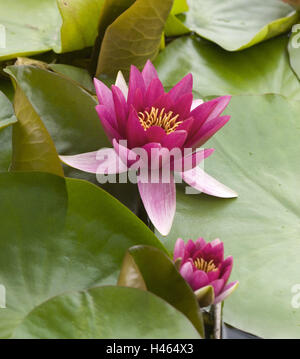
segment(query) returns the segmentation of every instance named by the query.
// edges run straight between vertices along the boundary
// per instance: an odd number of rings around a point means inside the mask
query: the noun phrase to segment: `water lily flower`
[[[170,231],[175,213],[176,201],[176,191],[174,178],[172,173],[176,171],[186,183],[200,191],[208,194],[226,198],[237,197],[236,193],[206,174],[197,164],[213,153],[212,149],[196,150],[202,145],[230,120],[230,116],[220,116],[230,101],[230,96],[223,96],[204,103],[198,99],[192,99],[193,78],[191,74],[187,75],[167,93],[164,88],[152,63],[148,61],[141,73],[135,66],[131,67],[128,87],[121,72],[117,76],[116,82],[110,89],[103,83],[96,78],[94,82],[99,103],[95,108],[98,114],[104,130],[112,144],[113,148],[72,156],[60,156],[61,160],[69,166],[91,173],[98,173],[112,174],[124,172],[139,162],[140,167],[147,166],[151,167],[154,161],[151,156],[150,161],[140,161],[135,149],[142,149],[150,155],[157,150],[167,149],[169,151],[180,149],[183,153],[185,149],[191,149],[190,153],[178,160],[170,161],[170,181],[164,181],[161,177],[155,182],[149,181],[143,170],[137,181],[139,191],[145,208],[151,221],[161,234],[167,235]],[[158,161],[160,168],[165,166],[166,161],[163,159]]]
[[[233,265],[233,259],[231,255],[224,260],[224,245],[218,238],[208,243],[202,238],[197,239],[194,243],[191,239],[186,244],[180,237],[176,242],[174,250],[174,261],[177,265],[180,273],[182,276],[189,284],[194,291],[202,308],[212,304],[216,304],[221,302],[225,299],[235,290],[238,285],[237,281],[227,284],[229,277],[230,277]]]

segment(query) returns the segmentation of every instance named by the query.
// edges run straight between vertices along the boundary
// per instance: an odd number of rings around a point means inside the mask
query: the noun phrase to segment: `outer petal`
[[[224,286],[224,282],[222,279],[218,279],[214,281],[209,284],[212,285],[214,289],[215,297],[217,297],[221,292]]]
[[[167,235],[170,231],[173,221],[175,213],[176,207],[176,189],[174,179],[171,173],[170,175],[170,183],[162,183],[162,179],[159,183],[141,183],[146,180],[140,176],[138,182],[138,186],[142,201],[149,217],[153,224],[162,235]]]
[[[193,79],[192,74],[188,74],[168,92],[173,101],[174,102],[175,102],[182,96],[188,93],[192,93],[193,85]]]
[[[183,264],[180,270],[180,273],[185,280],[186,280],[190,285],[193,279],[193,267],[191,263],[189,262],[185,262],[187,263]]]
[[[115,137],[118,141],[121,137],[121,133],[120,135],[119,131],[116,129],[117,125],[112,124],[113,120],[112,115],[104,105],[98,105],[97,104],[96,109],[104,130],[110,141],[112,141]]]
[[[138,157],[136,153],[133,151],[127,148],[128,147],[124,144],[120,143],[114,139],[113,141],[113,145],[116,153],[117,155],[125,165],[129,167],[137,161],[138,161]]]
[[[195,270],[197,271],[194,271],[193,278],[191,285],[191,286],[194,291],[205,286],[209,284],[208,278],[207,274],[203,271],[199,270]]]
[[[190,170],[180,174],[185,182],[199,191],[214,196],[222,198],[233,198],[238,197],[238,194],[212,177],[206,173],[198,166]]]
[[[115,123],[115,114],[114,103],[112,93],[111,91],[106,85],[96,78],[94,78],[94,84],[96,92],[99,102],[100,105],[104,105],[110,113],[112,118],[113,118],[113,123]]]
[[[142,72],[142,74],[146,88],[148,87],[152,80],[158,78],[158,76],[157,72],[155,68],[151,62],[152,61],[148,60],[147,61]]]
[[[118,157],[114,149],[110,148],[107,148],[97,151],[71,156],[60,156],[61,161],[68,165],[72,167],[86,172],[93,173],[100,173],[111,174],[125,172],[127,171],[127,167],[124,164]]]
[[[125,136],[125,132],[128,114],[128,108],[127,103],[123,94],[121,90],[116,86],[112,85],[112,91],[114,104],[115,108],[116,118],[118,126],[119,131],[123,138]]]
[[[121,71],[119,71],[117,75],[116,81],[115,84],[122,92],[126,100],[127,100],[128,94],[128,87],[123,75]]]
[[[211,155],[214,151],[214,149],[201,149],[193,153],[189,154],[184,157],[179,159],[180,160],[175,160],[171,168],[175,171],[178,172],[183,172],[188,171],[197,166],[205,159]]]
[[[240,282],[237,281],[230,283],[224,287],[223,291],[222,292],[219,296],[216,297],[214,304],[217,304],[225,300],[229,295],[233,293],[233,292],[237,287],[239,283]]]
[[[200,147],[201,146],[206,142],[218,131],[230,120],[230,116],[222,116],[209,121],[210,122],[206,122],[189,142],[189,145],[194,148]]]
[[[133,104],[137,88],[138,89],[140,89],[143,96],[145,95],[145,90],[146,92],[144,80],[141,73],[140,72],[136,67],[132,65],[131,67],[129,81],[128,98],[127,102],[129,106]]]
[[[175,244],[174,251],[173,259],[174,261],[175,262],[177,258],[181,258],[183,259],[185,251],[185,244],[182,238],[178,238]]]
[[[222,264],[220,268],[220,275],[221,277],[224,281],[224,283],[228,283],[227,282],[231,274],[233,265],[233,258],[234,257],[230,256],[229,257],[225,259],[225,260]]]

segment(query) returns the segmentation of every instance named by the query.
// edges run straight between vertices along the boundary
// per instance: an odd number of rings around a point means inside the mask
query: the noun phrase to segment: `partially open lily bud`
[[[180,237],[175,244],[174,255],[174,263],[180,263],[179,268],[180,273],[193,289],[201,307],[207,306],[221,302],[226,298],[234,291],[238,284],[237,281],[227,284],[229,277],[230,277],[233,265],[233,259],[231,256],[224,259],[224,244],[218,238],[208,244],[203,238],[197,239],[194,243],[191,239],[185,244],[183,240]]]

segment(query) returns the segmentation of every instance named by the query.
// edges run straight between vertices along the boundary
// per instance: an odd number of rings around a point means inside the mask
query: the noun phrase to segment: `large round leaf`
[[[286,31],[297,21],[298,15],[293,8],[282,1],[266,0],[209,0],[189,0],[189,6],[190,8],[186,15],[184,24],[192,30],[196,32],[201,36],[216,43],[225,49],[231,51],[240,50],[254,45],[269,38],[273,37]]]
[[[0,209],[1,227],[0,250],[0,283],[6,287],[7,299],[7,309],[0,310],[0,337],[11,337],[24,318],[36,307],[53,297],[70,290],[83,290],[93,286],[104,284],[116,284],[124,254],[129,247],[138,244],[148,244],[164,250],[161,244],[149,229],[125,207],[104,191],[85,181],[67,179],[44,173],[0,173]]]
[[[300,194],[299,190],[300,176],[300,163],[299,159],[300,147],[300,126],[299,122],[300,102],[291,102],[280,96],[268,95],[264,96],[238,96],[233,98],[226,113],[232,115],[231,121],[206,146],[216,148],[216,153],[205,162],[205,170],[238,192],[240,197],[231,201],[202,195],[187,195],[178,185],[177,198],[177,210],[172,231],[167,239],[161,239],[171,251],[177,237],[197,239],[200,235],[210,241],[217,237],[225,242],[226,252],[234,256],[234,272],[231,280],[239,280],[240,286],[225,303],[225,319],[229,324],[256,335],[269,338],[300,338],[299,326],[300,318],[300,311],[293,308],[291,303],[293,296],[292,287],[299,282],[300,220]]]
[[[147,339],[159,339],[163,338],[170,339],[200,339],[195,329],[185,316],[176,310],[166,302],[149,292],[131,288],[113,287],[98,287],[87,291],[75,292],[61,295],[49,300],[33,310],[26,318],[17,330],[14,337],[19,338],[37,338],[82,339],[86,338],[93,339],[101,339],[105,338],[116,339]]]
[[[0,130],[3,128],[8,126],[16,122],[17,120],[14,114],[13,108],[11,103],[7,97],[0,91]]]
[[[299,48],[300,50],[300,24],[298,24],[294,26],[292,30],[293,32],[291,36],[289,41],[288,48],[291,66],[297,75],[300,80],[300,53]]]
[[[242,94],[256,94],[275,93],[284,95],[294,99],[300,99],[300,83],[290,67],[286,50],[288,39],[285,35],[268,41],[241,52],[230,53],[211,43],[192,36],[176,40],[169,45],[158,57],[155,62],[159,72],[160,77],[167,88],[174,86],[181,78],[189,72],[193,73],[194,79],[194,90],[202,97],[213,95]]]

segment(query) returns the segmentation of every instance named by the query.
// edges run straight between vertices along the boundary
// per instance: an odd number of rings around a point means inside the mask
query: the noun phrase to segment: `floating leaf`
[[[288,48],[290,60],[291,65],[298,77],[299,80],[300,78],[300,50],[299,52],[300,46],[300,24],[298,24],[294,26],[292,30],[292,34],[289,41]]]
[[[300,338],[299,329],[300,311],[293,308],[291,302],[294,295],[292,291],[293,286],[299,282],[300,214],[299,206],[300,198],[299,185],[300,179],[299,144],[300,128],[299,121],[300,101],[289,101],[281,96],[266,95],[264,96],[237,96],[233,98],[226,112],[232,116],[231,122],[206,145],[216,149],[215,154],[205,162],[205,169],[211,174],[234,189],[239,193],[239,198],[232,200],[223,200],[203,195],[188,195],[184,193],[184,186],[178,186],[177,195],[177,210],[172,231],[167,239],[161,239],[171,250],[178,237],[195,239],[201,236],[209,240],[220,238],[224,241],[227,254],[233,255],[234,261],[232,280],[239,280],[240,284],[238,289],[225,303],[224,309],[225,321],[233,326],[261,337],[270,338]]]
[[[13,108],[11,103],[7,97],[0,91],[0,130],[3,128],[8,126],[16,122],[17,120],[14,114]]]
[[[158,53],[161,43],[161,39],[165,23],[172,6],[173,0],[137,0],[134,4],[119,16],[107,29],[102,42],[98,63],[96,75],[98,76],[104,74],[110,76],[115,76],[120,69],[127,75],[131,64],[141,67],[144,65],[147,59],[153,60]]]
[[[200,36],[216,43],[225,49],[231,51],[241,50],[288,31],[291,27],[298,19],[298,14],[292,7],[282,1],[266,0],[263,1],[259,0],[212,0],[208,1],[204,0],[189,0],[189,8],[184,23],[187,27],[199,34]]]
[[[170,258],[164,253],[156,248],[145,246],[136,246],[129,249],[124,261],[119,280],[119,285],[126,285],[143,288],[143,284],[151,292],[162,298],[187,316],[197,329],[202,337],[204,337],[204,331],[202,317],[197,300],[191,288],[178,272]]]
[[[291,99],[300,99],[300,86],[297,78],[290,67],[286,50],[288,40],[286,36],[282,36],[268,41],[246,50],[239,52],[230,53],[211,43],[200,39],[196,37],[187,37],[175,40],[159,55],[155,62],[159,72],[160,77],[167,88],[174,86],[181,78],[189,72],[193,73],[194,81],[194,88],[197,92],[198,96],[202,97],[219,95],[238,94],[254,94],[277,93],[288,97]]]
[[[48,173],[10,173],[0,174],[0,214],[1,220],[0,257],[0,283],[6,287],[7,297],[7,308],[0,311],[0,337],[11,337],[24,319],[32,310],[51,298],[69,291],[81,291],[93,286],[115,284],[120,271],[121,264],[126,251],[129,247],[139,244],[152,245],[164,251],[163,247],[154,235],[140,220],[118,201],[104,191],[85,181],[62,178]],[[60,321],[62,327],[64,321]]]

